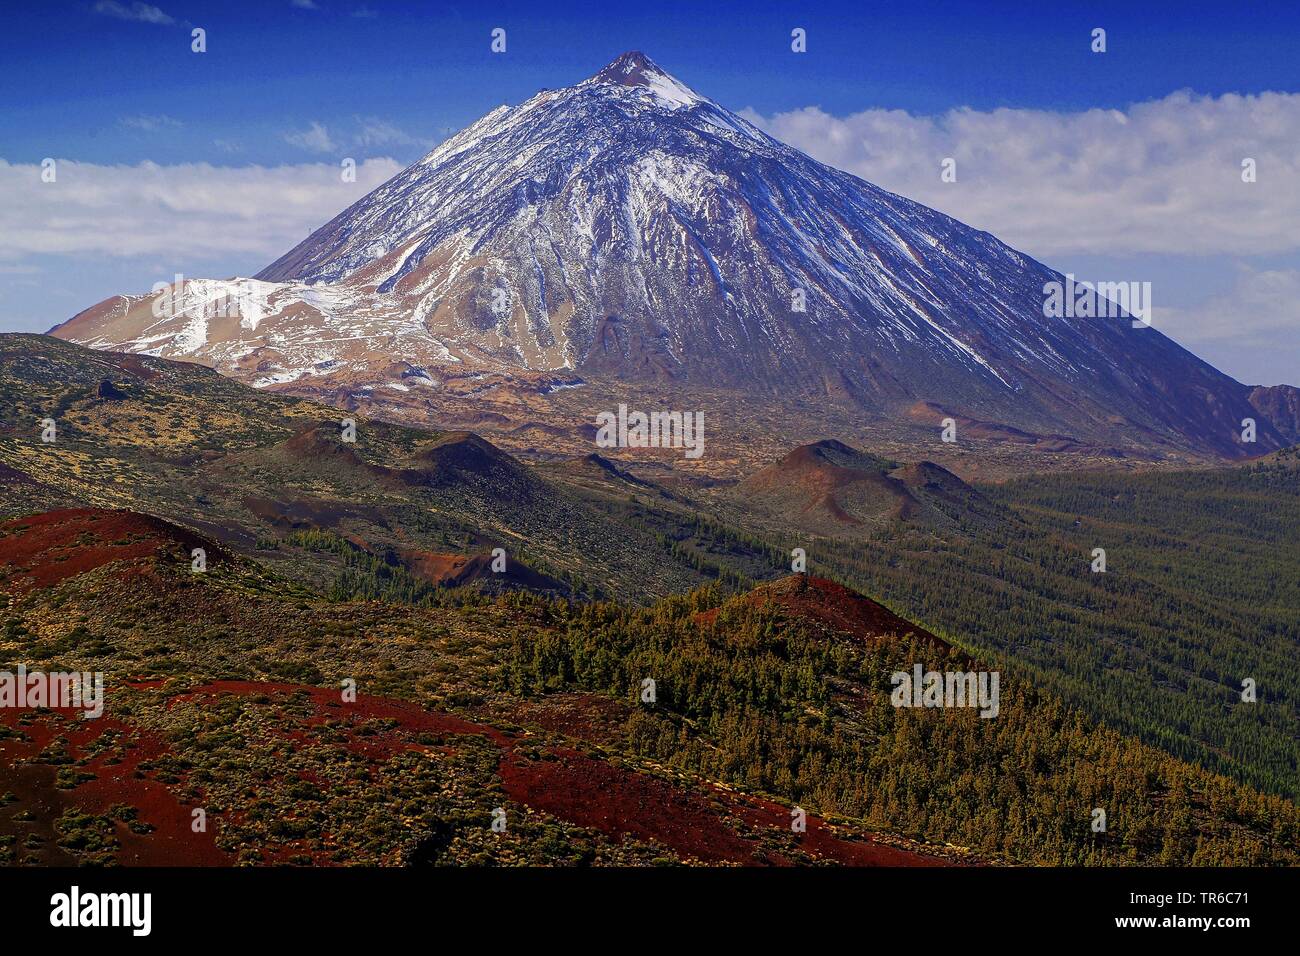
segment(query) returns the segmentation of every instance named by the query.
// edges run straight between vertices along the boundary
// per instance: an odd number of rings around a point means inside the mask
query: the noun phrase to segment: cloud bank
[[[58,160],[55,183],[42,182],[39,164],[10,164],[0,159],[0,260],[13,262],[32,255],[75,255],[108,257],[154,255],[169,261],[180,259],[261,256],[269,262],[403,168],[397,161],[383,157],[358,163],[355,183],[344,183],[339,164],[314,163],[273,167],[221,167],[208,164],[107,166]]]
[[[1023,109],[953,110],[938,116],[915,116],[899,110],[872,109],[839,119],[814,106],[766,117],[746,109],[745,117],[779,139],[820,160],[984,229],[1029,255],[1157,253],[1247,255],[1300,251],[1300,94],[1199,96],[1185,91],[1126,109],[1063,113]],[[941,164],[946,157],[956,159],[956,182],[941,182]],[[1257,182],[1242,182],[1242,161],[1255,160]]]

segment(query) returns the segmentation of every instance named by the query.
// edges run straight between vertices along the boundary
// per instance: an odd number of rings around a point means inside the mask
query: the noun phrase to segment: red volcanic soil
[[[936,635],[890,611],[882,605],[836,582],[816,577],[797,574],[758,586],[742,598],[754,606],[774,605],[788,615],[817,621],[839,631],[864,639],[878,639],[886,637],[900,637],[909,633],[940,650],[947,652],[953,646]],[[697,615],[696,619],[702,622],[713,622],[720,612],[716,608]]]
[[[631,707],[627,702],[592,694],[580,693],[552,693],[538,701],[521,701],[514,714],[515,719],[530,726],[535,726],[574,738],[599,744],[608,742],[624,734]]]
[[[353,722],[372,720],[393,720],[402,731],[444,734],[481,734],[503,745],[512,740],[509,735],[490,726],[473,722],[454,716],[426,710],[413,703],[386,698],[358,695],[355,702],[342,702],[340,689],[271,682],[231,681],[212,682],[171,697],[166,705],[170,708],[179,703],[229,695],[291,695],[310,699],[315,713],[307,722],[313,724],[345,718]]]
[[[224,560],[227,555],[223,548],[191,531],[155,517],[129,511],[77,508],[49,512],[0,523],[0,566],[9,571],[9,587],[19,591],[47,587],[107,564],[157,556],[170,555],[188,562],[191,549],[201,547],[206,550],[209,563]]]
[[[567,748],[554,748],[547,753],[552,759],[521,763],[507,754],[498,769],[510,798],[569,822],[620,838],[627,836],[664,845],[679,854],[707,863],[790,866],[793,862],[776,849],[759,843],[760,835],[818,858],[850,866],[950,866],[947,860],[868,841],[851,841],[836,836],[824,821],[809,815],[805,834],[792,833],[790,808],[718,788],[709,796],[680,788],[654,777],[630,771]],[[743,820],[745,831],[738,830],[728,818]]]
[[[505,572],[492,571],[493,558],[489,555],[463,555],[423,551],[411,549],[401,552],[402,562],[412,573],[437,586],[444,587],[461,587],[477,582],[488,582],[541,590],[563,590],[559,582],[531,569],[516,559],[508,559]]]
[[[865,838],[845,839],[828,823],[809,814],[805,834],[791,833],[789,807],[719,787],[691,789],[560,746],[546,750],[542,759],[532,759],[515,747],[520,737],[492,726],[425,709],[405,701],[359,695],[356,702],[343,702],[338,689],[269,682],[216,681],[168,698],[167,707],[208,706],[229,695],[265,698],[271,707],[297,706],[277,734],[291,750],[304,743],[312,727],[327,723],[347,735],[346,747],[377,765],[402,752],[429,750],[438,745],[420,742],[419,735],[482,735],[500,748],[499,773],[508,797],[513,801],[617,839],[631,838],[660,844],[679,855],[705,863],[748,865],[791,865],[796,848],[817,859],[852,866],[949,866],[951,861]],[[173,789],[149,776],[139,765],[170,752],[164,739],[109,716],[87,721],[61,712],[0,710],[0,725],[20,730],[27,737],[0,737],[0,791],[14,792],[18,802],[0,805],[0,833],[23,837],[34,832],[46,840],[38,850],[20,850],[54,866],[77,862],[58,846],[54,824],[67,807],[99,815],[118,803],[137,808],[137,820],[154,828],[148,834],[133,833],[123,821],[114,824],[120,845],[115,861],[124,865],[234,865],[234,858],[214,845],[221,821],[209,816],[208,833],[195,834],[190,829],[192,807],[179,802]],[[28,762],[58,737],[74,761],[96,745],[102,748],[80,771],[95,775],[68,790],[55,787],[56,765]],[[585,695],[567,695],[553,710],[559,727],[596,732],[618,702],[603,706]],[[273,850],[264,847],[264,862],[281,863],[308,850],[306,843],[291,841]],[[158,690],[154,681],[135,681],[129,686],[142,691]],[[311,853],[316,864],[330,864],[329,853],[316,850]],[[30,820],[14,821],[15,812],[29,811]],[[302,702],[311,704],[303,717]]]
[[[136,833],[123,821],[113,823],[119,847],[114,857],[119,864],[131,866],[205,866],[233,864],[233,858],[215,846],[216,828],[210,819],[207,833],[192,831],[192,807],[183,805],[168,786],[137,773],[140,764],[166,753],[166,744],[157,736],[112,718],[82,719],[70,711],[44,711],[0,709],[0,726],[21,730],[27,739],[11,737],[0,738],[0,788],[15,795],[18,801],[0,806],[0,834],[23,836],[33,832],[45,840],[40,850],[26,851],[48,865],[70,865],[76,860],[56,845],[60,835],[53,825],[68,808],[97,816],[117,804],[136,808],[136,820],[153,828],[149,833]],[[78,771],[95,776],[68,790],[55,786],[56,765],[28,762],[58,737],[73,760],[81,759],[93,745],[104,748]],[[25,811],[32,816],[27,822],[14,820],[14,815]],[[36,718],[20,722],[24,714]]]
[[[13,793],[17,802],[0,802],[0,835],[14,835],[23,840],[33,832],[44,840],[37,850],[20,849],[19,856],[32,855],[46,865],[75,865],[78,859],[58,846],[56,822],[67,809],[98,815],[119,804],[136,808],[136,820],[152,828],[148,833],[136,833],[124,822],[115,822],[117,864],[129,866],[234,865],[236,857],[215,847],[221,820],[209,815],[207,833],[194,833],[191,827],[193,806],[180,803],[174,788],[154,779],[139,766],[171,752],[164,738],[109,716],[84,721],[72,711],[0,708],[0,726],[21,731],[23,736],[0,736],[0,793]],[[413,739],[415,733],[446,735],[474,734],[486,736],[504,749],[513,739],[496,728],[425,710],[407,702],[362,696],[354,703],[343,703],[338,689],[276,683],[219,681],[168,698],[167,707],[189,703],[202,707],[229,695],[268,697],[272,705],[307,698],[313,706],[308,718],[292,722],[283,734],[287,747],[299,745],[308,728],[332,721],[342,731],[366,729],[348,737],[346,747],[375,764],[385,762],[400,752],[431,749]],[[94,776],[67,790],[56,787],[56,764],[30,762],[53,742],[62,744],[71,760],[78,760],[98,747],[101,751],[76,771]],[[278,852],[267,854],[268,863],[283,862],[303,849],[292,841]],[[155,690],[160,681],[134,681],[128,685],[137,690]],[[394,727],[377,730],[372,721],[393,721]],[[31,819],[15,820],[14,815],[26,812]],[[321,854],[316,863],[330,862]]]
[[[570,749],[558,748],[550,753],[555,759],[519,763],[506,756],[498,769],[510,798],[564,820],[615,836],[625,836],[660,843],[680,853],[708,862],[756,863],[773,861],[755,859],[755,846],[725,825],[724,819],[704,797],[678,789],[662,780],[628,771]]]
[[[401,553],[403,561],[411,572],[432,583],[441,584],[455,579],[468,562],[470,557],[464,555],[413,550],[408,550]]]
[[[810,814],[806,816],[806,832],[799,834],[790,833],[791,821],[790,808],[758,798],[732,794],[733,801],[740,805],[734,812],[751,827],[766,828],[788,834],[794,845],[809,855],[847,866],[876,867],[888,866],[911,867],[930,867],[955,865],[953,861],[865,839],[847,839],[837,836],[832,825]]]
[[[171,698],[169,704],[229,694],[308,695],[316,711],[309,724],[346,715],[353,720],[384,719],[397,723],[392,731],[372,735],[350,745],[374,760],[404,749],[427,749],[408,740],[412,731],[485,735],[503,749],[499,772],[509,798],[571,823],[614,835],[652,841],[705,862],[783,865],[789,861],[758,846],[728,825],[720,807],[725,806],[754,832],[767,831],[790,840],[808,854],[847,865],[864,866],[913,866],[948,865],[949,861],[873,842],[851,841],[836,836],[823,821],[809,815],[807,834],[790,834],[789,808],[718,789],[714,800],[651,776],[624,769],[564,747],[548,751],[556,760],[528,760],[515,752],[513,735],[484,724],[426,710],[406,702],[360,695],[355,703],[341,704],[337,689],[274,683],[218,681]],[[579,729],[610,714],[592,700],[574,700],[560,710],[576,720]]]

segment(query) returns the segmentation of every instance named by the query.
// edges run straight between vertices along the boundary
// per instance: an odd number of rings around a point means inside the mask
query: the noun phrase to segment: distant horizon
[[[14,10],[1,41],[0,92],[11,105],[0,124],[0,331],[44,332],[114,294],[140,293],[178,273],[197,278],[253,275],[367,192],[494,107],[582,81],[622,53],[638,49],[685,84],[811,156],[994,234],[1021,252],[1079,278],[1152,282],[1155,328],[1247,385],[1300,383],[1300,169],[1300,101],[1291,60],[1300,12],[1281,5],[1242,17],[1195,3],[1171,13],[1130,10],[1119,4],[1067,4],[1049,24],[1013,11],[974,12],[946,3],[879,13],[831,3],[785,13],[774,5],[721,4],[704,19],[683,3],[613,21],[585,2],[553,5],[544,14],[512,2],[473,16],[397,3],[146,4],[93,1]],[[345,157],[357,162],[357,182],[342,186],[336,168]],[[1258,163],[1258,181],[1243,184],[1238,167],[1246,156]],[[939,162],[956,157],[957,181],[940,182]],[[41,162],[58,161],[58,183],[40,183]],[[207,52],[189,49],[193,26],[207,30]],[[1089,50],[1093,27],[1106,29],[1106,53]],[[506,52],[491,53],[491,30],[506,30]],[[806,30],[807,53],[790,50],[794,28]],[[40,42],[57,23],[59,43]]]

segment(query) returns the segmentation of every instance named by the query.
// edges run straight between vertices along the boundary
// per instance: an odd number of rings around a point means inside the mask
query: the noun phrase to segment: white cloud
[[[291,131],[284,134],[284,139],[291,144],[310,151],[323,153],[335,151],[336,147],[326,127],[320,123],[313,121],[306,130],[298,131]]]
[[[0,163],[0,260],[18,264],[27,256],[67,254],[110,257],[156,255],[169,262],[181,257],[208,258],[254,256],[270,262],[356,200],[396,174],[403,167],[393,159],[368,159],[357,166],[356,183],[344,183],[339,165],[317,163],[271,167],[221,167],[208,164],[109,166],[59,160],[55,183],[42,183],[40,165]]]
[[[123,20],[163,25],[169,25],[176,22],[173,17],[167,14],[158,7],[138,1],[126,4],[112,0],[99,0],[94,7],[95,12]]]
[[[743,115],[773,135],[818,159],[982,228],[1030,255],[1159,253],[1250,255],[1300,251],[1300,94],[1270,93],[1213,97],[1180,92],[1126,109],[1060,113],[1027,109],[953,110],[939,116],[915,116],[901,110],[872,109],[840,119],[813,106],[767,118],[746,109]],[[957,183],[942,183],[939,166],[947,156],[957,160]],[[1245,156],[1256,160],[1258,182],[1243,183],[1241,164]]]
[[[366,6],[361,6],[353,11],[352,17],[362,19],[374,19],[378,17],[378,12]]]
[[[319,6],[312,0],[291,0],[291,5],[296,8],[307,10],[320,10]]]

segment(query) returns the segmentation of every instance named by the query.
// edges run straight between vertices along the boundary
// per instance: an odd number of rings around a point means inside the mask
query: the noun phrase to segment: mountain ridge
[[[54,332],[83,344],[199,360],[261,388],[330,390],[335,402],[359,394],[407,405],[454,379],[488,370],[665,383],[684,392],[703,384],[733,388],[740,394],[808,393],[901,418],[920,403],[1033,433],[1063,433],[1094,444],[1186,448],[1237,458],[1283,446],[1287,439],[1250,400],[1251,391],[1122,311],[1108,317],[1046,317],[1045,290],[1065,277],[984,232],[803,155],[676,80],[642,54],[630,52],[574,87],[542,91],[515,107],[498,107],[348,208],[248,281],[187,280],[181,314],[156,319],[157,295],[114,298],[79,314]],[[1254,449],[1240,439],[1241,420],[1262,415]],[[1111,309],[1110,301],[1084,291],[1091,312]],[[213,301],[227,308],[207,317]]]

